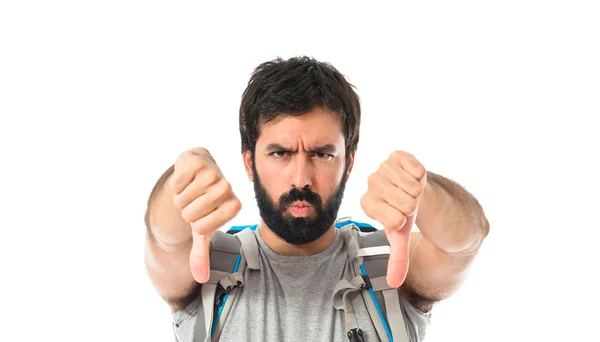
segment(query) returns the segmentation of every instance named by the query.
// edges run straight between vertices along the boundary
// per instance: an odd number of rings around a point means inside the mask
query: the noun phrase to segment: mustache
[[[301,188],[303,189],[294,188],[287,193],[283,194],[280,198],[279,202],[281,208],[286,208],[294,202],[299,201],[304,201],[312,205],[316,208],[321,208],[322,203],[322,199],[320,195],[312,191],[307,187]]]

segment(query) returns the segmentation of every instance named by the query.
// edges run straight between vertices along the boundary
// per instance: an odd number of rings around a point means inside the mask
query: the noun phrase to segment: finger
[[[218,207],[207,215],[191,223],[192,230],[198,234],[208,234],[213,232],[224,226],[229,221],[237,215],[241,209],[241,203],[233,194],[230,199],[224,202]]]
[[[417,199],[413,197],[402,189],[398,187],[393,184],[382,175],[382,179],[379,183],[377,191],[379,191],[382,199],[391,206],[399,211],[406,216],[412,215],[416,211],[418,203]]]
[[[395,288],[401,286],[405,279],[408,270],[409,262],[409,248],[410,228],[407,224],[403,229],[395,230],[397,229],[386,229],[385,231],[390,247],[390,253],[388,261],[387,276],[387,281],[389,286]]]
[[[200,196],[195,199],[181,211],[182,218],[187,222],[194,222],[209,214],[221,205],[232,193],[230,183],[224,180],[209,187],[209,188],[205,194]]]
[[[392,156],[388,159],[405,170],[410,174],[416,179],[420,181],[426,176],[426,170],[424,166],[412,155],[406,152],[402,151],[397,151],[392,154]]]
[[[175,195],[179,194],[194,180],[196,172],[194,170],[190,165],[186,165],[182,160],[178,160],[175,165],[175,169],[169,184],[171,190]]]
[[[382,166],[379,171],[385,179],[387,179],[395,186],[403,190],[407,193],[413,198],[416,198],[420,196],[423,190],[423,184],[419,180],[414,177],[407,171],[401,168],[395,167],[395,168],[389,163],[382,163]]]
[[[366,215],[382,224],[385,229],[391,229],[395,230],[400,229],[406,224],[406,216],[397,209],[393,207],[380,197],[374,197],[374,195],[367,193],[361,199],[361,205]]]
[[[181,216],[183,220],[189,223],[192,223],[199,220],[208,215],[216,209],[217,209],[220,203],[218,203],[211,199],[211,193],[200,196],[191,203],[184,208],[181,212]]]
[[[205,158],[204,160],[201,155],[189,152],[185,152],[177,159],[173,176],[170,184],[172,192],[175,194],[181,193],[195,178],[196,174],[207,167]]]
[[[178,194],[174,195],[174,204],[180,208],[184,208],[187,206],[197,198],[205,194],[209,191],[209,187],[217,182],[222,179],[219,174],[212,172],[204,172],[196,174],[192,182],[185,187],[185,189]]]
[[[384,211],[381,205],[382,201],[377,200],[368,192],[360,198],[360,203],[362,208],[365,214],[372,219],[377,221],[383,224],[379,219],[384,217]]]
[[[212,235],[213,234],[203,235],[192,232],[193,244],[190,254],[190,269],[195,280],[200,283],[205,283],[209,280],[210,274],[210,243]]]

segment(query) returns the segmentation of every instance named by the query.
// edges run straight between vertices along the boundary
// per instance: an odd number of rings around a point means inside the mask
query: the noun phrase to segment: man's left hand
[[[368,189],[361,199],[361,205],[366,215],[382,224],[390,245],[390,253],[387,272],[387,282],[392,287],[399,287],[404,281],[409,267],[409,240],[411,228],[416,218],[420,200],[427,183],[427,172],[423,165],[411,154],[401,151],[395,151],[382,163],[377,171],[368,177]]]

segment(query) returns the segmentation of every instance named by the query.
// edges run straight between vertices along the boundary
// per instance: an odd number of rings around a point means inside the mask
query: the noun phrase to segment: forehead
[[[324,108],[319,107],[305,114],[297,116],[285,115],[280,116],[266,124],[262,125],[260,135],[256,144],[266,143],[267,144],[274,141],[291,144],[301,140],[303,144],[325,144],[323,143],[335,144],[344,143],[343,134],[343,126],[339,115]]]

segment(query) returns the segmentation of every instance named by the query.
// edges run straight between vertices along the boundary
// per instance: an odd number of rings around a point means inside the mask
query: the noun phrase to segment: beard
[[[343,198],[347,177],[346,178],[347,168],[345,166],[345,171],[338,187],[324,205],[321,196],[313,191],[307,186],[301,189],[293,188],[288,192],[281,195],[278,202],[274,203],[259,179],[254,162],[253,161],[252,166],[254,178],[254,185],[255,195],[260,214],[263,220],[270,230],[282,239],[288,243],[296,245],[309,243],[321,237],[334,223]],[[287,212],[291,204],[297,201],[304,201],[310,204],[314,209],[314,215],[303,217],[295,217]]]

